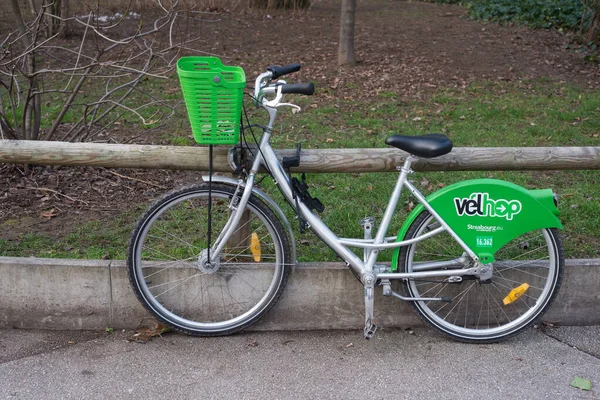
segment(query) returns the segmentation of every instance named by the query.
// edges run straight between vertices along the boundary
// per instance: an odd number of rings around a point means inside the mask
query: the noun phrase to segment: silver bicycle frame
[[[327,227],[299,198],[295,198],[291,183],[269,142],[273,131],[273,125],[277,115],[277,105],[283,105],[281,89],[274,88],[269,92],[278,94],[276,99],[259,103],[269,114],[269,122],[260,140],[259,147],[239,201],[232,200],[230,218],[209,252],[216,257],[210,261],[215,261],[239,222],[252,192],[255,176],[263,165],[271,173],[280,191],[291,206],[304,220],[312,231],[339,256],[346,261],[347,265],[362,279],[367,276],[383,279],[410,279],[452,276],[474,275],[480,272],[480,265],[466,268],[465,257],[459,259],[439,262],[419,263],[413,273],[393,273],[377,271],[374,267],[380,250],[406,246],[420,241],[445,231],[449,233],[464,250],[470,260],[479,261],[477,256],[427,202],[424,196],[407,179],[408,174],[412,173],[411,166],[418,157],[411,156],[407,157],[403,166],[398,168],[400,173],[374,239],[352,239],[340,238]],[[396,242],[396,237],[385,237],[404,186],[408,188],[412,194],[432,215],[439,222],[440,227],[413,239]],[[348,246],[368,249],[366,261],[361,260]],[[269,73],[265,73],[258,77],[256,88],[260,87],[259,82]],[[427,271],[446,267],[446,270]],[[260,93],[266,92],[263,87]]]

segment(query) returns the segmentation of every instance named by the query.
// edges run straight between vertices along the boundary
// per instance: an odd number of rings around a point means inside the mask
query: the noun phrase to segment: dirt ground
[[[268,65],[300,62],[304,69],[294,77],[294,82],[315,81],[318,87],[327,87],[329,96],[351,99],[374,96],[380,91],[392,91],[409,99],[421,99],[437,87],[464,87],[474,80],[512,80],[545,77],[593,88],[600,87],[600,69],[597,63],[585,63],[583,53],[571,52],[567,47],[574,37],[559,32],[480,23],[466,18],[464,8],[460,6],[396,0],[359,0],[356,18],[356,48],[359,65],[350,71],[336,67],[339,20],[339,2],[331,0],[316,1],[311,11],[294,13],[281,11],[255,12],[240,9],[222,14],[219,21],[203,24],[201,40],[195,46],[220,57],[226,62],[243,66],[250,81]],[[5,228],[0,237],[14,240],[21,234],[34,231],[60,237],[82,222],[90,220],[105,220],[138,204],[145,203],[169,189],[198,178],[198,173],[167,171],[116,170],[88,168],[0,165],[0,222]],[[118,142],[132,133],[117,131],[113,139]],[[140,138],[136,143],[153,141],[152,137],[145,139]]]

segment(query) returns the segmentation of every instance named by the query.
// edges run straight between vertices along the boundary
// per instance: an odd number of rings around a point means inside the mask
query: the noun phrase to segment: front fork
[[[211,256],[210,263],[218,262],[219,255],[237,227],[242,217],[247,204],[252,193],[253,186],[255,177],[254,173],[249,173],[241,197],[239,195],[242,185],[241,179],[232,198],[229,207],[231,214],[224,228],[220,233],[210,251]]]

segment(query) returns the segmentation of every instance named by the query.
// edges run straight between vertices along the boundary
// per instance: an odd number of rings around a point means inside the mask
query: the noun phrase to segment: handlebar
[[[301,65],[297,63],[293,64],[291,64],[284,66],[271,66],[267,67],[267,71],[271,72],[272,74],[272,79],[277,79],[282,76],[295,72],[299,71],[301,69]]]
[[[311,83],[295,84],[286,84],[282,85],[282,94],[296,94],[313,95],[315,91],[314,83],[310,82]]]
[[[254,96],[257,107],[265,105],[269,107],[290,106],[295,107],[299,109],[299,107],[288,103],[283,103],[283,94],[294,94],[313,95],[315,91],[314,83],[294,84],[288,84],[282,80],[272,83],[272,81],[284,75],[299,71],[301,68],[300,64],[290,64],[285,66],[271,66],[267,68],[267,71],[261,74],[256,78],[254,90]],[[269,94],[276,96],[268,100],[264,97]]]

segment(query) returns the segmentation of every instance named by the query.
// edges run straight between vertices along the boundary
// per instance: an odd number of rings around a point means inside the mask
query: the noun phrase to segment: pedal
[[[366,340],[370,340],[374,335],[377,329],[377,325],[373,324],[371,320],[368,320],[365,325],[364,332],[364,337]]]

